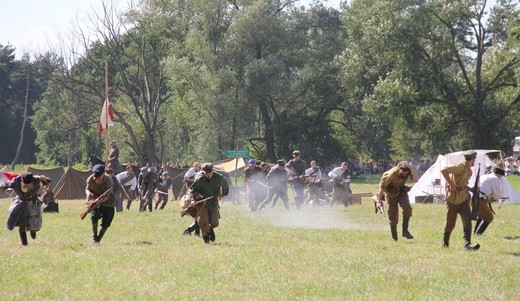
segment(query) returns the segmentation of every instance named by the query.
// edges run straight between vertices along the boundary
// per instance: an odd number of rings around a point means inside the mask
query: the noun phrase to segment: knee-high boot
[[[465,249],[468,251],[477,250],[481,247],[480,246],[477,242],[477,244],[471,244],[471,229],[464,229],[464,235],[465,245]]]
[[[189,226],[183,231],[183,235],[191,235],[191,232],[195,231],[195,235],[199,236],[200,234],[200,228],[197,222],[195,221],[194,223]]]
[[[482,219],[480,218],[478,218],[475,224],[474,231],[473,233],[476,234],[477,232],[477,230],[479,226],[482,221]]]
[[[449,248],[449,242],[451,233],[449,232],[444,232],[443,242],[442,246],[447,248],[448,246]]]
[[[408,239],[412,239],[414,238],[408,230],[410,217],[403,217],[402,228],[402,236]]]
[[[96,223],[92,223],[92,229],[93,233],[92,242],[96,243],[97,241],[98,243],[98,224]]]
[[[490,223],[482,220],[481,222],[475,230],[475,235],[480,235],[484,233]]]
[[[25,226],[19,226],[19,234],[21,241],[21,242],[23,246],[27,246],[28,244],[27,236],[25,228]]]
[[[391,227],[391,231],[392,239],[395,241],[399,240],[398,239],[397,230],[397,226],[389,226]]]
[[[99,243],[104,235],[107,229],[102,227],[99,232],[99,235],[97,237],[97,242]]]

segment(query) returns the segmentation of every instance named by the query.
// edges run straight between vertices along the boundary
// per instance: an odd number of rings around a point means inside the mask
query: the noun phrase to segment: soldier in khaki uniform
[[[456,224],[457,215],[460,215],[463,225],[463,230],[466,250],[478,250],[481,246],[478,244],[471,244],[471,237],[472,227],[471,220],[470,195],[468,186],[468,182],[472,174],[472,168],[475,162],[477,155],[476,151],[471,150],[463,153],[465,160],[457,164],[444,167],[441,171],[441,173],[446,180],[448,185],[446,192],[446,198],[447,212],[443,242],[443,247],[448,247],[451,233]]]
[[[413,235],[408,231],[409,221],[412,215],[412,208],[409,201],[408,192],[411,189],[405,185],[409,177],[415,182],[417,182],[418,178],[417,174],[411,165],[406,161],[402,161],[396,166],[384,173],[380,181],[380,189],[377,195],[377,199],[380,199],[381,194],[385,193],[385,198],[388,203],[388,215],[392,238],[394,241],[398,241],[397,226],[399,218],[398,206],[402,207],[403,213],[402,232],[402,236],[408,239],[413,239]]]

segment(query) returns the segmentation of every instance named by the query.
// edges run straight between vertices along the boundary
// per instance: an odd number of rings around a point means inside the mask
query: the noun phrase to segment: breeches
[[[105,228],[111,227],[110,226],[115,214],[115,208],[113,207],[98,207],[91,212],[91,220],[93,224],[98,223],[98,219],[102,219],[101,226],[101,227],[107,229]]]
[[[488,201],[484,200],[480,200],[478,206],[478,217],[485,221],[486,222],[490,223],[493,221],[494,217],[494,215],[490,208],[488,204]]]
[[[318,183],[309,183],[308,187],[309,199],[315,199],[315,200],[319,198],[320,193],[320,189]]]
[[[131,190],[131,186],[124,186],[123,189],[124,189],[126,193],[122,192],[122,194],[121,194],[123,199],[127,198],[129,202],[133,201],[134,197],[134,192],[135,191]]]
[[[168,201],[168,195],[163,194],[159,193],[158,194],[157,204],[158,203],[164,202],[165,205]]]
[[[304,198],[304,184],[299,181],[295,180],[292,185],[294,196],[296,202],[302,202]]]
[[[219,219],[220,217],[219,208],[217,207],[210,209],[204,206],[199,210],[201,210],[197,219],[197,221],[202,232],[202,235],[205,236],[210,232],[210,230],[219,226]]]
[[[391,226],[397,226],[399,219],[399,213],[398,206],[400,206],[403,212],[404,217],[412,217],[412,208],[409,201],[408,194],[404,192],[400,192],[396,197],[387,199],[388,205],[388,214],[389,222]]]
[[[458,205],[450,204],[452,203],[447,203],[447,214],[445,228],[445,232],[451,233],[454,228],[455,228],[457,216],[460,214],[463,225],[463,229],[466,231],[471,231],[472,227],[470,218],[471,214],[470,204],[468,200],[463,203]]]

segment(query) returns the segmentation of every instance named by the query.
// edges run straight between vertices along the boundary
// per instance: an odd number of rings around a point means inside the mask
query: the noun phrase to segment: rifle
[[[477,220],[478,211],[479,199],[480,199],[479,194],[479,188],[480,168],[480,163],[478,169],[477,174],[474,185],[472,191],[471,206],[472,204],[471,215],[471,220]]]
[[[377,194],[372,197],[374,201],[375,211],[376,214],[379,213],[384,216],[386,216],[385,212],[384,211],[384,202],[383,204],[384,198],[384,194],[381,194],[378,200],[377,195]]]
[[[81,220],[83,220],[86,216],[87,214],[91,212],[95,209],[99,207],[103,202],[105,202],[108,196],[108,193],[112,191],[112,188],[109,188],[103,193],[94,200],[89,203],[87,209],[80,213]]]
[[[209,196],[202,199],[198,200],[193,204],[192,204],[188,207],[184,209],[181,209],[180,214],[181,212],[181,217],[184,217],[187,213],[193,217],[195,218],[197,216],[197,212],[196,209],[199,204],[201,204],[210,199],[214,197],[213,196]]]

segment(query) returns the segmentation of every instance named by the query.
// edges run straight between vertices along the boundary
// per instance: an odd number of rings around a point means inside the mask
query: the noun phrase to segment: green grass
[[[281,204],[257,213],[250,213],[244,204],[225,202],[221,205],[221,226],[216,229],[217,241],[206,246],[200,238],[180,235],[182,231],[192,220],[180,217],[178,204],[172,202],[162,211],[140,213],[135,210],[117,214],[112,225],[99,245],[90,244],[91,228],[88,218],[81,221],[78,214],[85,208],[81,201],[60,201],[60,214],[44,214],[43,227],[36,240],[30,240],[27,248],[20,245],[17,231],[0,230],[0,276],[1,300],[245,300],[508,300],[518,300],[520,296],[520,242],[519,205],[496,206],[497,216],[484,235],[473,240],[482,244],[481,251],[464,252],[461,224],[459,219],[448,250],[440,247],[446,208],[441,205],[415,204],[410,229],[416,239],[391,242],[387,218],[374,214],[370,198],[363,198],[363,204],[349,207],[305,207],[300,211],[286,212]],[[371,179],[365,183],[360,179],[353,182],[353,192],[373,192],[376,187]],[[7,212],[11,200],[1,199],[0,211]],[[0,222],[5,224],[5,214]]]

